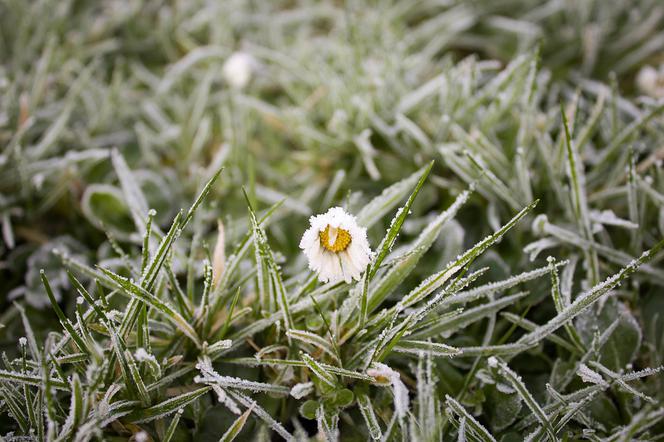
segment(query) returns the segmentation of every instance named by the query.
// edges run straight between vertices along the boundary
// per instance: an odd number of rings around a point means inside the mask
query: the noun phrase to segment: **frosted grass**
[[[12,2],[0,5],[0,177],[0,284],[6,295],[1,309],[0,436],[7,440],[92,440],[132,436],[137,440],[215,439],[440,440],[649,439],[661,432],[662,339],[660,301],[664,193],[662,166],[662,102],[634,81],[643,67],[658,66],[663,40],[664,10],[654,1],[602,3],[518,0],[469,5],[435,1],[332,4],[303,0],[291,4],[193,1],[173,6],[163,2],[95,5],[44,0],[38,3]],[[309,217],[333,206],[342,206],[365,226],[376,257],[359,282],[321,285],[295,247]]]

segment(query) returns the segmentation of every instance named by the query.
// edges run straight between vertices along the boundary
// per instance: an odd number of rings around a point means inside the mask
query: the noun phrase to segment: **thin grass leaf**
[[[153,287],[160,270],[174,242],[181,232],[180,223],[181,225],[182,210],[174,219],[170,229],[163,238],[149,265],[141,276],[141,287],[151,291]],[[138,299],[132,298],[127,306],[125,315],[119,329],[122,336],[127,336],[134,324],[140,309],[142,300]],[[118,281],[108,275],[105,270],[99,269],[106,278],[116,282],[111,287],[116,288]]]
[[[27,316],[25,310],[23,306],[15,302],[14,305],[18,311],[21,317],[22,324],[26,334],[26,337],[31,356],[38,363],[41,353],[39,350],[33,329]]]
[[[272,284],[262,288],[267,293],[271,293],[267,287],[272,287],[276,298],[283,315],[283,319],[286,324],[287,330],[293,329],[294,325],[290,310],[287,294],[283,284],[281,273],[274,259],[273,254],[268,244],[264,233],[259,224],[250,202],[248,195],[245,193],[245,197],[249,211],[254,240],[254,246],[258,252],[257,257],[257,267],[264,265]]]
[[[126,350],[124,352],[124,358],[126,361],[128,366],[130,378],[130,382],[133,382],[135,386],[142,404],[145,406],[150,403],[150,397],[144,382],[139,371],[136,361],[130,351]]]
[[[548,260],[551,277],[551,283],[552,287],[551,292],[557,312],[559,313],[566,307],[560,291],[560,283],[557,268],[555,265],[555,261],[551,256]],[[585,348],[581,339],[575,329],[567,322],[564,327],[572,343],[581,351],[585,351]]]
[[[149,209],[148,214],[147,221],[145,227],[145,232],[143,236],[142,258],[141,261],[141,274],[144,274],[148,265],[150,256],[150,240],[152,232],[152,225],[155,214],[156,216],[156,211],[153,209]]]
[[[621,375],[612,371],[601,364],[592,360],[590,363],[593,367],[598,369],[606,376],[619,385],[621,389],[637,397],[639,397],[645,401],[651,404],[656,405],[657,401],[632,387],[626,383]]]
[[[441,230],[449,220],[453,218],[461,207],[466,203],[472,192],[467,190],[463,192],[457,197],[452,205],[438,216],[428,225],[391,268],[384,274],[376,285],[372,289],[368,307],[368,311],[371,312],[380,305],[383,301],[411,272],[425,253],[426,253],[437,238]]]
[[[657,408],[659,409],[651,410],[645,409],[633,416],[629,424],[623,427],[620,431],[615,433],[609,438],[607,440],[612,442],[616,441],[627,442],[640,438],[638,435],[659,423],[664,417],[664,408]]]
[[[184,393],[175,397],[166,400],[148,408],[138,410],[131,412],[127,418],[134,423],[142,423],[149,422],[156,419],[165,417],[175,412],[193,402],[212,389],[210,387],[206,386],[190,392]]]
[[[477,154],[474,155],[466,150],[464,155],[469,159],[471,164],[479,171],[480,175],[477,179],[481,181],[483,177],[487,180],[492,193],[498,196],[511,206],[512,209],[516,210],[523,205],[513,197],[513,192],[488,168]]]
[[[288,441],[293,441],[294,437],[278,422],[272,418],[270,414],[263,408],[250,398],[236,391],[229,391],[229,395],[244,406],[252,410],[253,413],[269,425],[272,430],[273,430],[283,438]]]
[[[392,351],[401,340],[409,331],[411,325],[414,319],[414,315],[408,315],[406,319],[399,324],[386,330],[388,331],[378,342],[378,344],[375,349],[369,362],[379,361],[383,361]]]
[[[30,426],[28,418],[23,411],[25,407],[19,406],[21,398],[16,395],[15,397],[10,389],[0,384],[0,391],[5,405],[23,433],[27,433]],[[0,379],[3,379],[3,374],[0,370]]]
[[[163,442],[170,442],[175,434],[181,417],[184,412],[184,408],[179,408],[173,417],[168,427],[163,439]]]
[[[588,406],[596,397],[597,393],[593,392],[584,398],[579,401],[575,403],[569,404],[567,407],[568,409],[563,416],[560,417],[556,423],[554,430],[557,433],[561,431],[571,420],[577,418],[577,415],[583,415],[582,410]]]
[[[664,247],[664,239],[620,271],[576,298],[574,302],[544,325],[539,327],[535,330],[520,338],[517,343],[528,344],[534,344],[540,341],[563,325],[576,317],[597,301],[604,295],[632,274],[643,264],[653,258],[656,253]]]
[[[299,330],[292,329],[287,331],[287,335],[294,339],[314,346],[318,348],[326,353],[332,357],[338,360],[337,353],[330,343],[323,338],[313,333],[307,331]]]
[[[417,195],[422,187],[433,166],[433,161],[426,168],[419,178],[405,205],[397,211],[396,215],[392,220],[389,228],[378,247],[375,257],[370,265],[370,280],[374,277],[377,271],[384,259],[391,250],[395,242],[401,228]]]
[[[447,300],[456,292],[463,289],[472,284],[489,270],[487,267],[479,269],[464,277],[462,277],[464,273],[461,274],[445,288],[427,302],[426,304],[415,310],[415,317],[417,322],[421,321],[428,314],[444,305],[446,300]]]
[[[629,265],[634,259],[631,255],[611,247],[606,246],[595,241],[589,241],[574,232],[550,223],[545,219],[539,219],[542,223],[542,228],[545,233],[573,246],[581,248],[582,250],[592,248],[601,256],[605,258],[609,261],[624,266]],[[649,279],[661,285],[664,285],[664,277],[654,267],[644,264],[638,267],[639,272],[647,275]]]
[[[408,177],[384,189],[380,195],[374,198],[367,204],[360,211],[356,216],[358,224],[367,228],[371,227],[391,210],[404,198],[411,193],[417,182],[421,180],[427,174],[430,169],[430,164],[420,169]]]
[[[369,431],[370,437],[374,440],[379,440],[382,436],[382,432],[374,411],[374,409],[370,399],[367,394],[359,394],[357,397],[357,401],[360,411]]]
[[[339,438],[338,419],[338,415],[334,414],[330,416],[326,411],[324,406],[321,403],[316,411],[316,416],[318,432],[324,436],[326,442],[336,442]]]
[[[82,385],[79,376],[75,373],[70,380],[71,392],[70,406],[69,413],[60,435],[59,436],[59,440],[68,440],[81,423],[85,418],[86,410],[85,397],[84,399]]]
[[[620,150],[635,133],[640,130],[652,119],[664,110],[664,103],[658,103],[656,106],[643,113],[639,118],[635,119],[632,123],[627,126],[614,137],[613,137],[611,142],[602,152],[599,160],[599,164],[607,164],[611,161],[614,160],[616,155]],[[594,170],[598,174],[603,170],[599,167]],[[600,177],[593,176],[593,180]]]
[[[110,324],[106,324],[109,331],[113,353],[118,362],[119,362],[121,375],[131,399],[137,399],[143,392],[140,391],[138,386],[132,381],[132,376],[127,355],[127,347],[122,337],[114,330]],[[109,376],[113,370],[114,372],[114,368],[109,364]]]
[[[62,326],[74,341],[81,351],[89,354],[90,352],[86,344],[75,330],[74,327],[59,306],[43,269],[40,272],[40,277],[52,306]]]
[[[111,158],[113,166],[119,179],[125,197],[125,201],[134,221],[136,227],[141,235],[145,235],[147,231],[148,204],[144,194],[131,171],[124,158],[116,148],[111,151]]]
[[[441,306],[463,304],[474,301],[482,297],[498,294],[518,285],[536,279],[549,273],[549,266],[545,266],[532,270],[518,274],[501,281],[493,282],[466,290],[462,290],[454,294],[442,301]],[[568,261],[560,261],[553,264],[557,267],[567,264]]]
[[[146,303],[160,312],[181,331],[194,342],[197,347],[201,346],[200,339],[191,325],[177,312],[168,304],[162,301],[141,287],[135,284],[131,281],[108,270],[101,268],[99,269],[112,280],[129,296],[133,299]]]
[[[493,234],[478,243],[453,262],[447,265],[445,269],[428,278],[402,300],[399,304],[400,309],[404,309],[420,301],[441,286],[455,274],[465,266],[473,262],[475,258],[481,254],[487,249],[502,238],[506,232],[512,228],[516,223],[533,209],[540,200],[536,200],[523,209],[508,222]]]
[[[314,375],[324,383],[330,387],[335,388],[337,385],[337,380],[335,376],[331,373],[323,366],[316,361],[310,356],[303,352],[299,352],[302,360],[306,366],[312,373]]]
[[[639,214],[638,187],[638,177],[636,169],[634,154],[633,150],[630,149],[629,156],[627,186],[627,198],[629,218],[637,227],[641,222]],[[642,235],[638,229],[638,228],[630,232],[631,238],[631,244],[632,251],[637,251],[642,249]]]
[[[603,113],[606,96],[606,92],[601,92],[598,96],[597,100],[591,111],[590,115],[584,127],[580,129],[574,143],[576,147],[577,152],[582,153],[586,144],[597,129],[598,124]]]
[[[573,146],[566,114],[561,104],[561,115],[563,124],[568,164],[567,172],[571,183],[573,199],[573,206],[578,226],[587,240],[592,241],[593,236],[589,216],[589,212],[585,190],[585,176],[581,168],[576,148]],[[591,249],[585,251],[589,274],[588,277],[592,284],[596,284],[600,281],[599,268],[599,264],[596,251]]]
[[[27,354],[27,346],[25,342],[20,340],[19,345],[21,348],[22,370],[26,374],[28,371],[28,366],[26,358]],[[38,419],[36,415],[41,413],[37,413],[28,405],[28,419],[30,423],[31,428],[36,428],[40,425],[39,421],[41,417]],[[31,405],[33,402],[31,399],[32,395],[31,395],[29,386],[27,384],[23,384],[23,399],[25,404]],[[37,393],[38,395],[41,393]]]
[[[432,357],[451,357],[459,355],[463,352],[457,348],[449,346],[444,344],[425,341],[421,341],[401,339],[394,349],[398,352],[403,353],[407,353],[417,355],[424,353]]]
[[[449,395],[446,395],[446,406],[455,414],[466,421],[466,426],[479,440],[487,442],[496,442],[496,440],[487,429],[480,424],[465,408]]]
[[[362,277],[362,289],[360,293],[360,322],[359,327],[362,328],[366,322],[368,315],[369,293],[369,271],[365,271]]]
[[[193,203],[187,212],[184,218],[180,224],[180,229],[184,229],[188,224],[192,218],[196,211],[200,205],[210,192],[213,186],[214,185],[224,169],[223,167],[220,167],[214,174],[206,183]]]
[[[180,210],[173,221],[169,230],[160,243],[157,250],[145,271],[141,276],[142,285],[148,289],[149,289],[153,286],[157,276],[174,242],[181,233],[181,225],[184,223],[181,221],[183,214]]]
[[[499,361],[499,365],[501,370],[501,374],[507,379],[517,392],[521,398],[541,424],[545,429],[551,441],[556,441],[557,439],[555,433],[547,415],[528,390],[519,375],[512,371],[505,362]]]
[[[42,386],[42,377],[40,376],[32,375],[16,372],[5,370],[0,370],[0,379],[9,382],[13,382],[35,386]],[[68,390],[70,386],[66,383],[58,380],[51,379],[50,383],[52,387],[61,390]]]
[[[254,392],[264,392],[278,394],[288,395],[290,391],[288,387],[277,385],[247,380],[239,378],[219,375],[213,368],[210,361],[203,359],[195,367],[200,371],[200,375],[196,376],[193,380],[197,383],[204,383],[211,386],[216,385],[223,388],[227,388],[247,390]]]
[[[230,442],[234,440],[242,430],[250,414],[252,413],[253,407],[249,407],[240,417],[238,417],[220,439],[219,442]]]
[[[501,312],[501,316],[503,317],[512,323],[517,325],[523,328],[527,331],[531,331],[537,328],[537,324],[530,321],[518,315],[508,312]],[[579,353],[579,349],[568,342],[564,339],[554,334],[552,334],[545,338],[567,350],[571,353]]]
[[[456,332],[479,320],[496,313],[507,306],[512,304],[528,295],[528,292],[521,292],[513,295],[497,299],[465,311],[457,315],[447,317],[441,320],[434,320],[429,324],[422,324],[421,331],[416,331],[411,335],[415,338],[426,338],[436,336],[446,332]]]

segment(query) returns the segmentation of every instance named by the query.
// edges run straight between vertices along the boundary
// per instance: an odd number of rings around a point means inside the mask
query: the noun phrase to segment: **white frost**
[[[290,395],[296,399],[300,399],[311,393],[313,390],[313,386],[314,386],[313,382],[309,382],[305,383],[299,383],[295,385],[291,388]]]
[[[373,367],[367,370],[367,374],[375,378],[378,383],[384,383],[388,380],[391,385],[393,390],[395,411],[399,418],[404,418],[409,408],[409,400],[408,391],[405,385],[400,378],[400,374],[386,365],[381,363],[375,363]]]

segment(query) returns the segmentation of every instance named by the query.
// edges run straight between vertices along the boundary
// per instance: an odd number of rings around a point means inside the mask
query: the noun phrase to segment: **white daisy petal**
[[[359,279],[370,261],[372,253],[366,235],[366,228],[359,226],[354,216],[348,213],[341,207],[330,208],[326,213],[310,217],[310,226],[304,233],[299,245],[308,259],[310,269],[318,273],[319,279],[323,282],[337,282],[344,281],[348,283]]]
[[[358,279],[361,274],[361,268],[357,267],[355,263],[352,258],[351,254],[348,251],[343,252],[344,257],[343,258],[345,269],[349,276],[348,281],[349,283],[351,279]]]

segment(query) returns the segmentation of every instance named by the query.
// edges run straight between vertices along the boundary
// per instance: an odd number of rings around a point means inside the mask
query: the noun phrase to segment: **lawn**
[[[401,0],[187,0],[0,0],[0,442],[7,441],[486,441],[651,441],[664,439],[664,6],[659,0]]]

